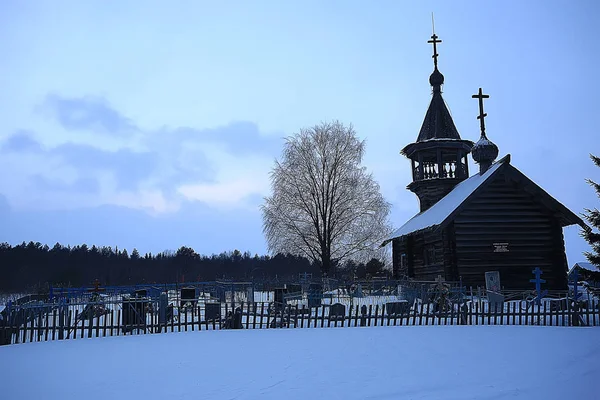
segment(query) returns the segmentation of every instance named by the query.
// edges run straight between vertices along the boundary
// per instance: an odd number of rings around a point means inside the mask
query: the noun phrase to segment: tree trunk
[[[321,270],[323,277],[327,277],[329,275],[331,268],[332,265],[331,260],[331,254],[329,249],[324,248],[322,249],[321,264]]]

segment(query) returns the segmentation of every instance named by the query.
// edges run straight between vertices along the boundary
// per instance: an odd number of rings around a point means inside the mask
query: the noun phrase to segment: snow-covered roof
[[[461,182],[448,194],[428,209],[416,215],[395,231],[384,241],[382,245],[386,244],[393,239],[399,237],[418,231],[436,226],[442,224],[451,214],[455,210],[478,188],[487,180],[506,162],[510,162],[510,157],[506,156],[495,163],[482,175],[478,173]]]
[[[585,270],[595,272],[600,272],[598,268],[595,267],[595,266],[588,262],[577,262],[569,272],[570,272],[576,267],[578,267]]]
[[[461,206],[487,181],[504,165],[507,165],[507,170],[517,182],[526,182],[523,188],[542,204],[553,211],[557,217],[562,227],[577,224],[585,230],[591,229],[584,223],[582,219],[567,208],[510,164],[510,153],[496,162],[482,175],[478,173],[456,185],[453,190],[428,209],[416,215],[385,239],[381,245],[385,245],[393,239],[445,224],[460,210]]]

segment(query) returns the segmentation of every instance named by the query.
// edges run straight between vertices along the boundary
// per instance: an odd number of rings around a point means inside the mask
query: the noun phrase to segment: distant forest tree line
[[[208,256],[198,254],[192,248],[183,246],[176,251],[167,251],[156,254],[147,253],[142,256],[135,248],[130,253],[125,249],[81,245],[73,246],[64,246],[58,243],[52,247],[36,242],[23,243],[13,246],[7,243],[0,243],[0,291],[9,292],[25,290],[40,290],[49,285],[56,287],[78,287],[91,285],[97,278],[102,285],[133,285],[137,284],[212,281],[218,279],[251,280],[296,280],[301,273],[308,273],[317,278],[321,277],[320,266],[306,258],[287,254],[267,255],[260,256],[236,250]],[[349,261],[338,267],[332,276],[342,279],[363,279],[375,276],[385,276],[388,272],[382,262],[377,259],[373,259],[364,265]]]

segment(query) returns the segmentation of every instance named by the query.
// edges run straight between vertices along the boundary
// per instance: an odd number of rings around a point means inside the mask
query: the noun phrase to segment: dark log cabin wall
[[[446,253],[444,246],[444,236],[441,231],[436,231],[431,230],[419,233],[393,240],[393,260],[394,276],[398,278],[405,276],[420,281],[434,281],[440,274],[444,279],[449,279],[446,271],[450,269],[445,265]]]
[[[422,212],[428,209],[453,190],[453,188],[461,181],[457,179],[439,179],[434,181],[426,180],[417,181],[408,186],[410,188],[418,193],[420,207],[420,211]],[[431,183],[435,181],[435,185]]]
[[[460,280],[460,276],[457,265],[456,250],[456,242],[455,237],[454,224],[452,223],[442,231],[443,249],[443,260],[445,271],[445,279],[449,281],[453,281],[457,282]]]
[[[532,271],[535,267],[540,267],[544,273],[541,277],[548,282],[543,286],[548,289],[567,289],[566,275],[567,267],[562,228],[549,210],[544,207],[529,194],[508,179],[508,175],[503,171],[468,203],[464,210],[459,213],[454,220],[456,248],[456,260],[459,273],[465,285],[485,286],[485,272],[496,270],[500,272],[501,285],[508,289],[532,289],[534,285],[528,281],[533,278]],[[504,242],[508,251],[501,251]]]
[[[392,259],[393,275],[394,279],[399,279],[404,276],[409,275],[406,268],[407,246],[406,247],[407,242],[405,237],[401,238],[394,238],[392,241]]]

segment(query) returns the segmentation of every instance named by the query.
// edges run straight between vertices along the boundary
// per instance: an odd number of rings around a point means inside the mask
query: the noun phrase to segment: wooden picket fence
[[[600,314],[598,301],[591,300],[584,307],[565,302],[566,306],[559,310],[548,301],[536,306],[529,302],[508,302],[501,306],[477,302],[450,305],[444,310],[437,310],[433,304],[417,303],[400,311],[388,309],[383,305],[346,307],[340,310],[340,305],[323,305],[311,308],[305,306],[264,303],[240,303],[234,310],[224,303],[218,316],[207,318],[205,306],[185,307],[176,307],[177,313],[173,313],[168,321],[162,320],[157,310],[147,310],[134,318],[125,318],[122,308],[106,309],[102,315],[73,310],[55,308],[48,312],[34,314],[33,309],[21,310],[21,323],[13,323],[9,320],[0,325],[0,345],[55,340],[70,340],[99,337],[156,333],[232,329],[315,328],[348,327],[455,325],[523,325],[546,326],[600,326]]]

